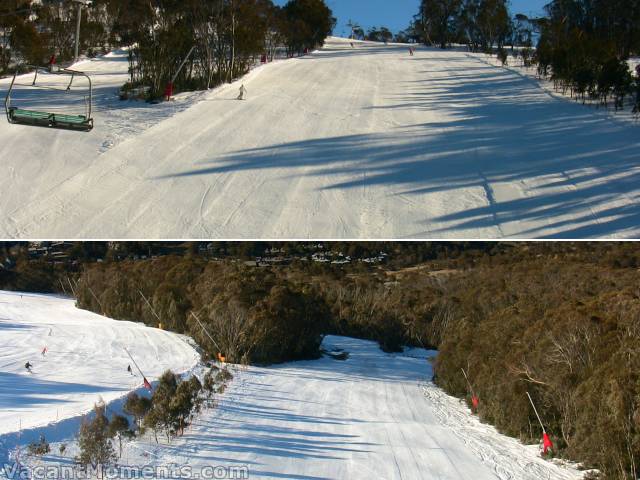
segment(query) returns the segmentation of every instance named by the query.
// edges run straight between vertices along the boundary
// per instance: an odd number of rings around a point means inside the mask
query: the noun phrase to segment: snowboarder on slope
[[[26,362],[25,367],[26,369],[29,373],[33,373],[32,370],[31,371],[33,365],[31,364],[29,363],[31,362]]]
[[[240,88],[239,95],[237,98],[237,100],[245,100],[246,98],[247,90],[243,84]]]
[[[41,354],[44,357],[48,351],[48,348],[45,346],[42,351]]]

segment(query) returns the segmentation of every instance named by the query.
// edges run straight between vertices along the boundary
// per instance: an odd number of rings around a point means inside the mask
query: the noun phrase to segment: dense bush
[[[640,466],[640,302],[636,269],[617,269],[550,258],[542,258],[537,260],[480,268],[450,281],[443,300],[454,313],[444,328],[436,368],[437,382],[449,392],[459,396],[469,395],[461,368],[468,371],[475,390],[481,399],[479,412],[482,418],[509,434],[530,441],[539,439],[541,431],[524,392],[530,392],[538,404],[542,415],[562,454],[601,470],[606,478],[634,478]]]
[[[198,257],[165,257],[144,262],[127,262],[108,264],[96,264],[85,270],[78,283],[78,306],[117,318],[141,321],[154,326],[160,323],[166,328],[183,333],[190,333],[214,358],[221,352],[229,361],[276,362],[318,356],[322,335],[327,329],[329,311],[312,291],[278,278],[270,271],[224,262],[208,262]]]
[[[640,51],[640,31],[637,24],[640,19],[640,5],[636,2],[630,2],[622,8],[612,8],[612,5],[618,3],[607,0],[565,2],[560,0],[555,0],[546,6],[547,17],[539,23],[541,33],[536,56],[539,73],[543,76],[551,76],[557,88],[567,91],[584,102],[588,99],[606,105],[612,100],[616,109],[623,108],[625,97],[634,94],[633,80],[627,61],[629,56]]]

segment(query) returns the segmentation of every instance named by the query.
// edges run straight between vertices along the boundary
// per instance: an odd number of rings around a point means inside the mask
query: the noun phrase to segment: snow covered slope
[[[141,375],[133,376],[126,371],[131,362],[124,349],[129,350],[150,381],[158,377],[168,368],[178,371],[188,370],[198,362],[198,354],[182,337],[160,330],[148,328],[141,324],[110,319],[75,308],[73,300],[53,296],[0,291],[0,448],[3,434],[41,427],[56,421],[78,416],[91,410],[99,399],[109,402],[124,395],[142,385]],[[28,373],[25,368],[26,361],[33,365],[32,373]],[[40,354],[45,346],[47,350],[45,355]]]
[[[346,362],[327,357],[316,361],[299,362],[266,368],[251,367],[248,371],[235,370],[235,378],[217,410],[210,410],[197,419],[186,435],[168,445],[157,445],[151,437],[148,442],[137,441],[127,447],[125,464],[158,466],[187,465],[196,470],[206,466],[221,466],[225,468],[248,466],[250,478],[333,479],[428,479],[451,480],[472,479],[565,480],[582,478],[581,472],[544,461],[539,457],[536,446],[526,447],[472,418],[468,409],[429,383],[432,368],[426,359],[436,353],[416,349],[401,355],[389,355],[382,352],[375,343],[342,337],[327,337],[323,345],[327,350],[342,349],[350,354]]]
[[[89,63],[98,93],[95,131],[83,134],[0,124],[0,153],[5,173],[0,180],[0,237],[167,238],[294,238],[601,237],[640,236],[640,136],[636,125],[611,119],[607,114],[550,96],[533,80],[464,52],[421,49],[411,58],[406,46],[358,43],[353,50],[345,40],[331,38],[324,49],[309,56],[260,67],[243,80],[208,93],[183,96],[174,104],[157,106],[113,100],[113,89],[126,78],[126,58],[122,53]],[[248,102],[234,101],[241,82],[248,88]]]

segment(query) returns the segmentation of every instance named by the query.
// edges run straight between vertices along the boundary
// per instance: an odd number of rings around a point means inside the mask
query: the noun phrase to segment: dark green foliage
[[[283,8],[283,31],[287,46],[290,54],[296,53],[300,53],[305,49],[312,49],[323,45],[324,41],[331,33],[335,25],[336,20],[333,16],[331,11],[323,0],[289,0]]]
[[[134,418],[139,428],[142,426],[142,422],[145,416],[151,408],[151,400],[145,397],[141,397],[135,393],[130,393],[127,397],[123,408],[124,412],[134,417]]]
[[[178,384],[176,376],[170,371],[166,371],[160,378],[158,384],[154,390],[151,401],[152,405],[150,410],[144,418],[144,426],[153,430],[157,440],[157,432],[164,432],[168,442],[174,433],[174,427],[176,420],[171,404],[173,398],[176,392]]]
[[[50,452],[50,447],[44,436],[45,435],[41,435],[38,443],[32,443],[28,445],[28,452],[32,455],[40,456],[45,455]]]
[[[130,429],[129,421],[126,417],[119,415],[113,415],[109,424],[108,433],[109,437],[113,438],[117,437],[119,444],[119,458],[123,457],[122,456],[122,442],[123,438],[129,438],[133,437],[133,433]]]
[[[208,399],[214,392],[215,388],[215,383],[216,381],[213,372],[217,370],[217,367],[212,367],[212,369],[207,372],[204,377],[203,382],[203,390]]]
[[[105,405],[96,405],[94,411],[94,419],[85,418],[80,428],[78,439],[80,453],[77,459],[78,463],[83,466],[91,465],[96,466],[108,466],[117,459],[110,440],[109,421],[105,414]]]
[[[456,31],[456,25],[462,11],[462,0],[422,0],[418,17],[417,26],[423,37],[423,42],[429,45],[437,45],[444,49],[449,43],[455,39]]]
[[[222,368],[224,369],[219,370],[215,378],[215,382],[218,383],[227,383],[233,379],[233,375],[231,373],[227,368]]]
[[[13,286],[15,290],[22,291],[48,293],[53,291],[56,277],[54,267],[48,263],[42,262],[35,262],[24,260],[20,260],[17,264],[15,272],[15,279]]]
[[[202,386],[197,377],[193,376],[188,381],[183,381],[179,384],[171,401],[170,406],[174,420],[173,430],[176,435],[183,435],[185,427],[187,426],[192,416],[199,412],[201,407],[200,394]]]
[[[501,48],[512,35],[512,23],[508,13],[507,2],[503,0],[422,0],[419,13],[414,26],[421,34],[421,40],[428,45],[437,45],[444,49],[449,43],[454,42],[466,43],[472,51],[480,51],[491,52],[494,46]]]
[[[392,40],[394,36],[392,32],[386,27],[381,27],[379,28],[375,27],[371,27],[367,32],[365,36],[365,40],[377,42],[388,42]]]
[[[153,393],[151,401],[152,406],[144,418],[144,425],[153,430],[158,442],[157,432],[164,432],[168,442],[176,435],[182,435],[192,416],[199,411],[201,405],[200,394],[203,387],[197,378],[193,377],[186,381],[181,381],[170,371],[166,371],[161,377]]]
[[[267,271],[225,263],[208,263],[198,257],[164,257],[153,261],[111,264],[95,264],[83,274],[78,283],[78,305],[117,318],[141,321],[156,326],[159,318],[165,327],[176,331],[189,333],[208,350],[210,356],[214,358],[221,352],[229,361],[240,362],[244,356],[256,362],[277,362],[292,359],[317,357],[319,345],[329,317],[329,311],[312,291],[298,288],[285,282],[281,286]],[[197,314],[215,340],[214,345],[190,312]],[[143,298],[152,298],[152,310]],[[281,336],[276,336],[274,332],[281,332]]]
[[[548,17],[539,23],[541,33],[536,56],[539,73],[543,76],[551,75],[557,88],[565,91],[569,90],[578,99],[585,102],[588,98],[606,106],[611,98],[616,109],[623,108],[625,97],[633,93],[633,82],[630,70],[626,61],[631,54],[640,52],[640,4],[636,1],[623,0],[616,2],[605,0],[598,0],[591,2],[580,0],[569,2],[562,0],[556,0],[545,6]]]

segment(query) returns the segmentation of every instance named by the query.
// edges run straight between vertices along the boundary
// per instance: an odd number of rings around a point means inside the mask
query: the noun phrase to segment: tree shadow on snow
[[[0,409],[8,409],[12,407],[24,408],[41,404],[56,403],[65,403],[67,400],[52,398],[48,394],[53,393],[78,394],[97,393],[113,391],[113,388],[102,387],[86,384],[47,381],[38,379],[37,374],[30,374],[26,373],[22,375],[4,372],[0,372]]]
[[[593,109],[561,99],[552,98],[533,81],[508,70],[495,68],[478,61],[478,66],[469,67],[467,58],[450,56],[441,59],[460,66],[443,70],[433,61],[418,59],[425,62],[425,79],[402,83],[401,91],[387,96],[388,105],[370,108],[393,115],[394,110],[420,110],[440,113],[438,121],[396,126],[389,132],[314,139],[239,151],[217,158],[202,158],[200,168],[175,173],[172,177],[208,175],[245,170],[291,169],[312,167],[305,175],[340,177],[327,189],[349,189],[380,185],[394,189],[393,195],[406,196],[442,192],[464,198],[470,188],[483,192],[488,200],[486,205],[424,219],[425,231],[413,234],[427,236],[473,228],[485,228],[512,222],[534,223],[533,227],[519,227],[513,236],[542,237],[598,237],[604,235],[623,235],[640,224],[638,197],[640,181],[640,139],[636,127],[613,119]],[[501,189],[517,188],[525,195],[500,197]],[[433,223],[447,224],[440,229],[434,228]]]

